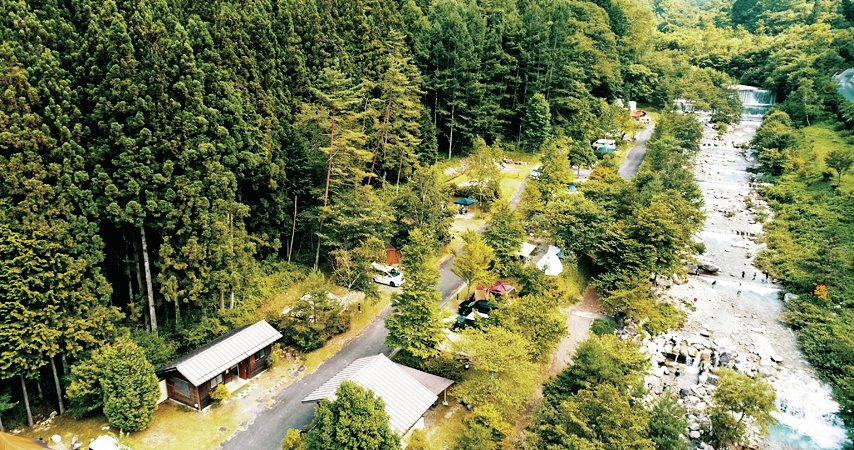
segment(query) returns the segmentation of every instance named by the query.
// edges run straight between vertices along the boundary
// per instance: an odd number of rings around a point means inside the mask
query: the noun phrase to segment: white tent
[[[89,444],[89,450],[130,450],[129,448],[119,443],[116,439],[111,436],[107,435],[102,435]]]
[[[522,242],[520,250],[515,254],[524,258],[528,258],[531,254],[536,248],[536,246],[532,244],[526,242]]]
[[[546,253],[536,264],[537,268],[545,273],[545,275],[552,276],[557,276],[561,274],[563,270],[562,264],[560,260],[555,253]]]

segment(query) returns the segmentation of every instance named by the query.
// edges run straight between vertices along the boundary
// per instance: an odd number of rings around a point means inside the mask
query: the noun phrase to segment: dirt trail
[[[551,360],[541,382],[545,382],[551,377],[557,374],[569,366],[571,359],[580,343],[588,338],[588,332],[594,319],[607,317],[601,313],[598,293],[593,289],[588,287],[580,303],[561,309],[567,317],[566,323],[568,334],[561,340],[551,356]],[[542,396],[542,388],[538,387],[532,399],[519,414],[515,426],[515,430],[517,437],[531,421]]]

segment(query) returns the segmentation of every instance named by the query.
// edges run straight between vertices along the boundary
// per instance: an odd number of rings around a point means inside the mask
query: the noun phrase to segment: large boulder
[[[711,263],[703,263],[699,265],[699,268],[703,271],[707,273],[717,273],[720,269],[715,265]]]

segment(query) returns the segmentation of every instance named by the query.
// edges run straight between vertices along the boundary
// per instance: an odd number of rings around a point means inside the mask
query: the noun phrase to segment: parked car
[[[541,166],[540,165],[536,165],[532,170],[530,174],[530,178],[536,180],[539,178],[540,174],[540,170]]]
[[[392,287],[401,286],[405,281],[401,272],[396,268],[386,265],[373,262],[370,264],[377,273],[374,275],[373,280],[378,283],[388,285]]]
[[[493,310],[497,308],[494,304],[486,300],[469,300],[461,303],[458,312],[462,317],[468,316],[473,310],[483,315],[487,315]]]

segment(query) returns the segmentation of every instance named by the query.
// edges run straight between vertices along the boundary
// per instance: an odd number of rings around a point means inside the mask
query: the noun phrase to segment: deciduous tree
[[[389,419],[383,400],[370,391],[348,381],[344,381],[336,392],[336,399],[332,401],[322,399],[316,407],[314,419],[316,427],[310,435],[306,446],[306,450],[360,450],[364,449],[385,450],[400,450],[400,437],[389,428]]]

